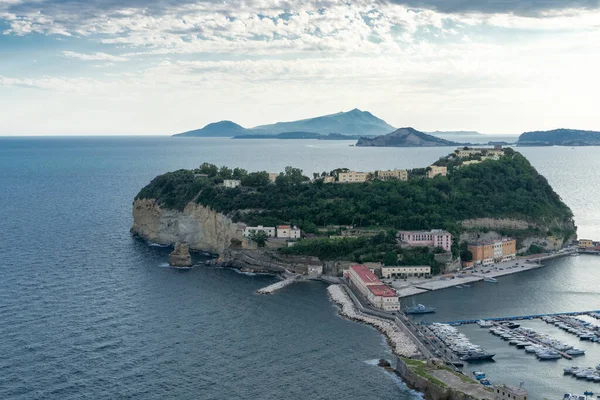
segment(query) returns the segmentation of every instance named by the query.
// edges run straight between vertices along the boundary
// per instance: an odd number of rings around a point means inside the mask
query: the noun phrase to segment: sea
[[[275,281],[273,276],[247,274],[201,264],[211,255],[193,254],[197,267],[185,272],[167,268],[169,249],[130,236],[132,200],[139,190],[158,174],[183,168],[193,168],[204,162],[275,172],[294,165],[309,174],[341,167],[363,170],[424,167],[454,149],[450,148],[359,148],[346,141],[290,140],[235,140],[223,138],[116,137],[39,137],[35,138],[0,138],[0,399],[421,399],[398,378],[376,366],[378,358],[393,359],[383,337],[373,328],[342,319],[326,295],[326,285],[318,282],[291,285],[271,296],[258,296],[254,291]],[[545,268],[501,278],[497,285],[480,283],[461,290],[453,288],[417,296],[415,300],[438,308],[434,321],[552,312],[600,309],[600,257],[582,256],[551,260]],[[542,148],[519,148],[573,210],[580,236],[600,241],[600,189],[596,171],[600,170],[599,148],[546,147]],[[586,383],[562,375],[563,361],[541,364],[474,325],[461,328],[477,343],[497,352],[496,362],[479,366],[494,381],[516,385],[523,380],[531,399],[561,398],[564,392],[600,391],[600,384]],[[588,354],[576,361],[588,367],[600,363],[600,344],[584,343]],[[537,320],[537,324],[559,337],[564,333]],[[575,336],[564,339],[579,344]]]

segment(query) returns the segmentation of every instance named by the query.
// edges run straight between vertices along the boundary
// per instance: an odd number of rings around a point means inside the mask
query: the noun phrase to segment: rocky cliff
[[[186,242],[192,250],[202,250],[214,253],[220,253],[229,247],[233,242],[244,247],[248,245],[243,235],[244,225],[235,223],[226,216],[194,202],[188,203],[182,211],[161,208],[154,199],[136,199],[133,205],[133,225],[130,231],[136,235],[153,242],[161,244],[174,245],[178,242]]]
[[[319,275],[322,270],[323,264],[318,258],[309,256],[284,255],[275,250],[261,249],[226,249],[214,263],[221,266],[240,269],[245,271],[256,272],[282,273],[288,271],[294,273],[312,275]]]

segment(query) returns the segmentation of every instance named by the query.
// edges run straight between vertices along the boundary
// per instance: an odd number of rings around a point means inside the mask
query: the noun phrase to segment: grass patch
[[[402,359],[410,369],[418,375],[426,379],[430,382],[434,384],[443,388],[447,387],[447,384],[428,374],[425,363],[417,360],[408,359],[403,357]]]

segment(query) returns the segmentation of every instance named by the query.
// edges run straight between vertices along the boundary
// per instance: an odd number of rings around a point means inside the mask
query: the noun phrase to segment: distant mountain
[[[230,137],[247,134],[248,130],[237,124],[231,121],[219,121],[221,122],[211,123],[207,125],[201,129],[193,130],[173,135],[173,136],[190,137]]]
[[[252,129],[255,133],[270,134],[275,134],[285,132],[309,132],[325,134],[332,133],[336,133],[348,135],[353,135],[372,136],[385,134],[393,131],[396,129],[367,111],[362,111],[358,109],[354,109],[350,111],[327,115],[314,118],[288,122],[279,122],[274,124],[257,126]]]
[[[520,135],[517,144],[519,146],[551,146],[555,145],[560,146],[600,146],[600,132],[596,131],[592,131],[568,129],[555,129],[557,130],[527,132]]]
[[[398,147],[423,147],[446,146],[459,146],[461,143],[451,141],[432,136],[416,130],[410,127],[405,128],[401,128],[389,134],[372,138],[360,138],[356,146]]]
[[[345,135],[339,134],[333,134],[323,135],[318,133],[308,132],[284,132],[277,134],[247,134],[235,136],[234,135],[233,139],[307,139],[330,140],[358,140],[360,136]]]

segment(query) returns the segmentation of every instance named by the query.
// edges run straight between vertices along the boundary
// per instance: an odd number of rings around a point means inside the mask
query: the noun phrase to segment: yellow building
[[[443,176],[447,176],[447,167],[445,166],[440,166],[432,165],[428,167],[427,176],[427,178],[434,178],[434,177],[439,175]]]
[[[408,179],[408,172],[405,170],[400,170],[396,169],[394,170],[388,171],[380,170],[376,171],[376,173],[377,179],[382,180],[388,180],[395,179],[403,181],[407,181]]]
[[[364,172],[348,171],[346,172],[340,172],[338,175],[338,181],[341,183],[359,183],[367,181],[369,173]]]
[[[585,248],[594,247],[594,244],[592,240],[586,239],[580,239],[578,242],[578,247],[581,248]]]

